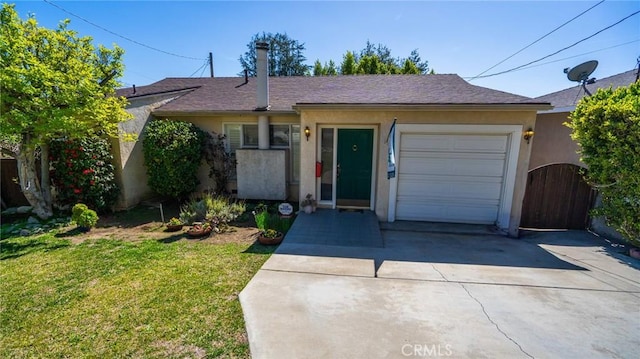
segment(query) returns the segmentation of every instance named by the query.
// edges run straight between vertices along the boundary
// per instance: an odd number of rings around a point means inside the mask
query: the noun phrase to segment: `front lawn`
[[[140,236],[135,240],[87,238],[81,241],[52,232],[38,236],[6,238],[0,241],[0,358],[70,357],[202,358],[207,357],[250,357],[238,294],[274,250],[249,241],[222,241],[165,240]],[[160,230],[149,228],[154,233]]]

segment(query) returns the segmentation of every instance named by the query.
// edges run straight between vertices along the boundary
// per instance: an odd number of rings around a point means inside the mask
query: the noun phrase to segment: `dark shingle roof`
[[[550,102],[555,108],[555,112],[562,111],[570,111],[574,109],[579,100],[586,95],[580,84],[576,86],[535,98],[537,100],[545,102]],[[586,85],[589,92],[594,93],[601,88],[607,88],[611,87],[615,89],[622,86],[626,86],[636,81],[636,70],[630,70],[625,72],[601,79],[597,79],[595,83]]]
[[[152,95],[175,92],[193,89],[195,89],[203,85],[205,79],[199,78],[184,78],[180,79],[165,79],[146,86],[136,86],[134,92],[134,87],[122,88],[116,90],[116,96],[129,98],[128,99]]]
[[[469,84],[457,75],[444,74],[440,75],[372,75],[316,77],[269,77],[269,101],[272,111],[292,112],[293,106],[306,104],[371,105],[501,105],[509,104],[522,105],[548,105],[547,102]],[[254,111],[256,104],[256,78],[250,78],[246,84],[243,77],[223,78],[168,78],[145,87],[144,92],[171,88],[176,89],[197,87],[196,89],[160,107],[156,113],[203,112],[239,112]]]

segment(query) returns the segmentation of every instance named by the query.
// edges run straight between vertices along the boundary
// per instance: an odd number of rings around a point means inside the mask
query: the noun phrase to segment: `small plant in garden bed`
[[[281,233],[286,234],[290,228],[293,222],[294,218],[282,218],[279,214],[270,212],[267,206],[263,204],[259,204],[253,212],[254,218],[256,223],[256,227],[263,231],[271,229]]]
[[[73,206],[72,213],[72,220],[82,229],[87,231],[94,227],[99,219],[96,212],[90,209],[84,204],[79,203]]]
[[[264,231],[263,230],[262,234],[264,237],[269,238],[275,238],[280,235],[281,235],[281,232],[279,232],[273,229],[268,229]]]
[[[184,223],[179,219],[175,217],[172,217],[167,223],[167,225],[174,226],[183,225]]]
[[[186,204],[182,206],[180,213],[180,219],[183,223],[206,222],[213,224],[219,229],[223,231],[227,228],[229,223],[233,221],[245,212],[246,206],[244,202],[240,202],[233,200],[226,196],[216,195],[206,193],[191,198]]]

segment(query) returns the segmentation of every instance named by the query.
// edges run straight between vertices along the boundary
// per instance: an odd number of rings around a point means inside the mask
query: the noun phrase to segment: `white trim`
[[[373,129],[373,137],[371,173],[370,205],[369,209],[375,212],[375,196],[377,180],[377,170],[378,142],[378,125],[348,125],[328,124],[316,125],[316,161],[320,161],[321,147],[321,132],[323,128],[328,128],[333,129],[334,134],[333,149],[333,172],[332,201],[318,201],[318,204],[331,206],[332,210],[337,208],[336,198],[337,196],[337,156],[338,134],[338,129]],[[321,184],[317,177],[314,176],[315,182],[316,194],[315,198],[319,198]]]
[[[395,222],[396,213],[398,178],[402,164],[400,160],[401,137],[402,133],[443,133],[466,134],[503,134],[508,135],[508,141],[507,156],[504,180],[496,224],[499,228],[508,230],[510,223],[512,205],[515,186],[515,181],[518,162],[519,152],[522,137],[523,125],[459,125],[437,124],[396,124],[395,143],[397,147],[395,152],[396,160],[396,177],[390,179],[388,218],[388,222]]]
[[[556,107],[550,110],[548,110],[538,111],[537,114],[549,114],[556,113],[571,112],[575,110],[576,106],[574,105],[570,106],[562,107]]]

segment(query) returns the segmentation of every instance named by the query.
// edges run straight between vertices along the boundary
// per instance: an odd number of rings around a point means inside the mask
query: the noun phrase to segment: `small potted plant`
[[[282,241],[284,236],[282,232],[277,231],[273,229],[268,229],[263,231],[259,234],[258,239],[259,243],[260,243],[264,245],[274,245],[278,244]]]
[[[173,232],[181,230],[183,228],[184,224],[181,220],[175,217],[173,217],[168,221],[166,225],[168,233],[169,232]]]
[[[78,227],[81,232],[87,232],[96,225],[99,218],[94,210],[89,209],[85,204],[77,203],[72,209],[72,219]]]
[[[300,206],[304,211],[305,213],[310,214],[315,211],[317,204],[315,198],[314,200],[312,196],[310,193],[306,195],[305,199],[301,201]]]
[[[208,222],[194,222],[191,229],[186,233],[192,238],[196,238],[208,236],[212,231],[212,225]]]

